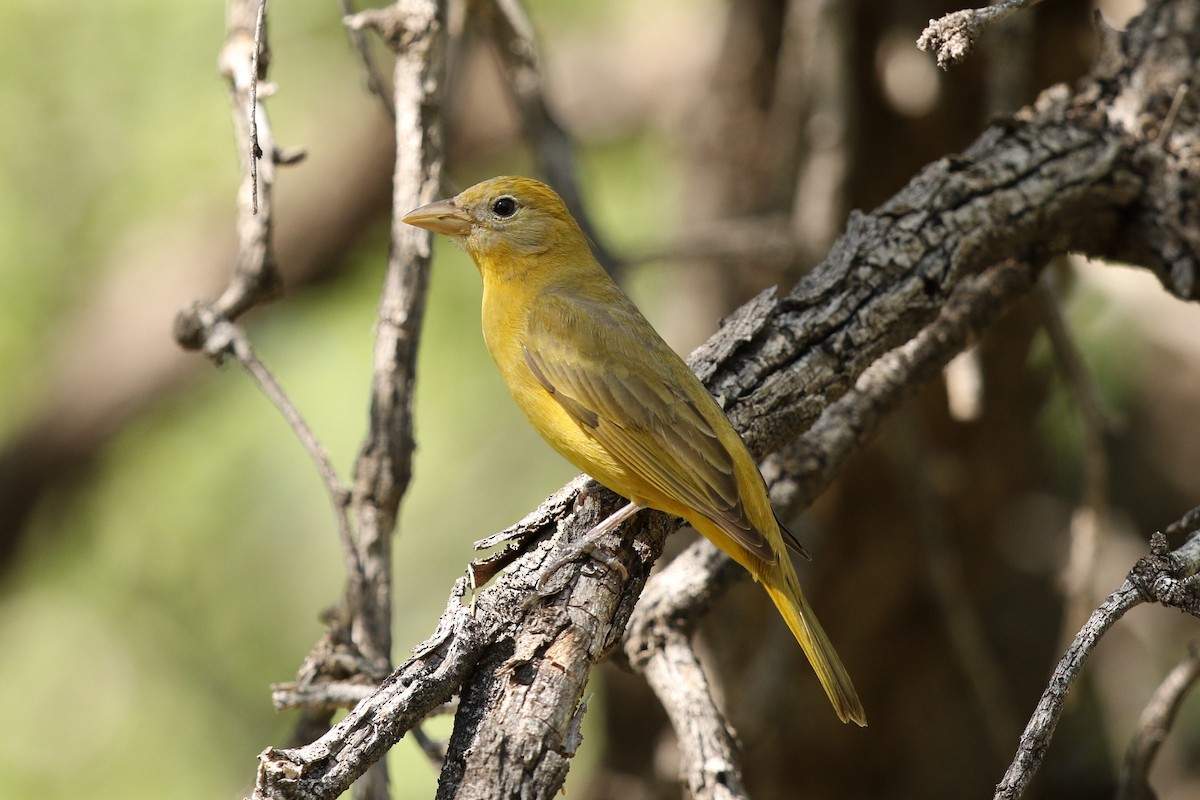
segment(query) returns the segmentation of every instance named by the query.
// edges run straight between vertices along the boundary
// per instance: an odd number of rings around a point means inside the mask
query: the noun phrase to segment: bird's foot
[[[633,503],[629,503],[599,523],[582,538],[563,547],[558,556],[543,569],[535,585],[535,592],[541,596],[545,596],[544,587],[546,583],[558,570],[585,554],[618,572],[623,580],[628,578],[629,573],[616,554],[600,546],[600,540],[643,507]]]

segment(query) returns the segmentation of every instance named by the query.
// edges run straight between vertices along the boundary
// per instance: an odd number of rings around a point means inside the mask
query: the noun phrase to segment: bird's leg
[[[630,502],[600,522],[579,540],[564,546],[558,557],[547,566],[539,577],[535,588],[540,591],[548,579],[561,568],[583,554],[587,554],[621,573],[623,577],[628,577],[628,572],[615,556],[598,549],[599,540],[641,510],[643,506]]]

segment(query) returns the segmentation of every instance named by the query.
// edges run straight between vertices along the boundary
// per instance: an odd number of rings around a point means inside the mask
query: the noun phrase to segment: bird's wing
[[[699,512],[765,563],[775,563],[778,557],[762,533],[750,521],[742,503],[732,457],[694,401],[663,375],[663,360],[679,358],[631,305],[604,303],[543,296],[530,316],[523,356],[532,374],[569,415],[625,467],[663,495]],[[619,352],[621,363],[605,363],[596,352]],[[580,314],[579,303],[590,306]]]

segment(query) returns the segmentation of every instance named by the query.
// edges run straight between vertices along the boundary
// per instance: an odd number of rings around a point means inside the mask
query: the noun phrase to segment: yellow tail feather
[[[784,553],[778,564],[764,568],[759,579],[806,655],[840,719],[844,722],[852,721],[866,727],[866,715],[849,675],[829,639],[803,595],[791,564]]]

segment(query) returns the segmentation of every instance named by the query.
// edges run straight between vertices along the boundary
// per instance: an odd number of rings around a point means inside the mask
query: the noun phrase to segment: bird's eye
[[[507,218],[513,216],[517,210],[517,202],[512,196],[503,196],[493,201],[491,208],[492,213],[496,216],[502,218]]]

